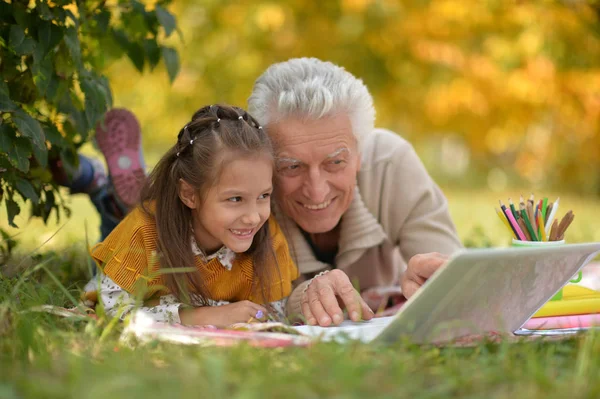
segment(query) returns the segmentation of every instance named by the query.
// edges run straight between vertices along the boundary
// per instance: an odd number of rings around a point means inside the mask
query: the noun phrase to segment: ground
[[[434,397],[501,398],[525,397],[529,398],[600,397],[600,334],[589,333],[558,342],[483,343],[471,348],[441,348],[416,346],[404,341],[389,347],[375,347],[363,344],[319,344],[309,348],[259,349],[243,346],[235,348],[212,348],[154,344],[136,348],[118,340],[122,325],[102,317],[98,320],[74,321],[26,311],[33,306],[44,303],[68,305],[77,298],[79,288],[88,276],[85,236],[86,230],[89,244],[97,240],[97,218],[85,198],[73,199],[74,216],[59,232],[56,223],[46,228],[37,221],[18,220],[21,230],[9,230],[20,243],[11,262],[0,269],[0,398],[79,398],[224,397],[383,397],[430,398]],[[469,246],[508,245],[509,234],[493,212],[498,200],[518,196],[521,192],[498,193],[445,190],[460,237]],[[594,221],[600,213],[599,200],[560,195],[562,210],[573,209],[576,217],[567,237],[568,242],[600,241],[600,229]],[[5,214],[0,212],[0,220],[5,220]]]

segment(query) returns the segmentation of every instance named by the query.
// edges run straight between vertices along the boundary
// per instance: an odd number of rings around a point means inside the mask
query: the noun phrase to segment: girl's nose
[[[253,211],[245,214],[243,218],[242,217],[242,222],[248,225],[253,226],[254,226],[260,223],[260,215],[257,211]]]

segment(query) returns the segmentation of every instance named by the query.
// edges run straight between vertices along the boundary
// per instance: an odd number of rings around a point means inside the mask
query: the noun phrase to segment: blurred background
[[[115,106],[130,108],[140,119],[149,168],[175,140],[178,131],[200,106],[221,101],[244,107],[255,79],[272,63],[303,56],[317,57],[340,65],[364,81],[375,98],[378,126],[393,130],[413,143],[427,168],[446,193],[462,240],[473,246],[505,245],[510,237],[493,212],[498,200],[531,193],[553,199],[559,196],[565,212],[572,208],[576,215],[570,242],[600,240],[600,101],[600,2],[589,0],[404,0],[289,0],[285,2],[208,0],[178,1],[168,9],[176,16],[180,35],[172,35],[167,42],[178,49],[182,68],[172,85],[161,63],[159,71],[139,73],[128,58],[105,66],[112,89]],[[97,219],[87,198],[73,198],[73,218],[49,245],[58,247],[83,238],[84,230],[91,244],[97,239]],[[24,213],[20,222],[37,233],[23,242],[25,248],[33,247],[56,233],[57,225],[43,226],[37,219],[27,223]],[[96,154],[91,144],[83,151]]]

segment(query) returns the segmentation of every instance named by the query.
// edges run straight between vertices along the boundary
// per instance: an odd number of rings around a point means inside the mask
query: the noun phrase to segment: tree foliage
[[[14,227],[14,217],[22,212],[16,200],[17,194],[32,204],[32,215],[41,217],[46,221],[53,210],[60,216],[61,209],[68,210],[48,169],[49,162],[60,160],[70,174],[78,167],[77,149],[90,138],[90,134],[112,104],[112,96],[108,78],[101,73],[112,60],[127,56],[140,73],[146,68],[153,70],[163,59],[172,81],[179,71],[179,60],[176,50],[161,43],[177,29],[174,16],[166,9],[167,1],[160,1],[151,10],[138,1],[121,0],[117,2],[73,0],[35,1],[14,0],[10,2],[0,1],[0,204],[6,206],[9,222]]]
[[[498,171],[520,183],[581,192],[600,192],[600,23],[598,19],[599,2],[579,0],[341,0],[334,1],[294,0],[283,2],[242,2],[224,1],[179,2],[175,9],[186,38],[184,68],[174,91],[153,97],[152,113],[139,109],[143,122],[170,143],[177,126],[171,125],[174,115],[182,122],[198,105],[220,100],[245,105],[255,79],[272,63],[300,56],[314,56],[340,64],[365,81],[375,98],[379,126],[391,128],[417,144],[450,137],[467,149],[470,160],[467,170]],[[436,165],[443,170],[455,166],[447,162]]]

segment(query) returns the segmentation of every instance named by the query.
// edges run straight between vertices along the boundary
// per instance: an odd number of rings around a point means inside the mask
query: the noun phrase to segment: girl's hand
[[[264,307],[247,300],[220,306],[208,306],[193,308],[184,308],[179,310],[180,319],[182,324],[187,325],[213,325],[217,327],[223,328],[235,323],[244,323],[255,320],[261,321],[266,319],[267,311]]]

